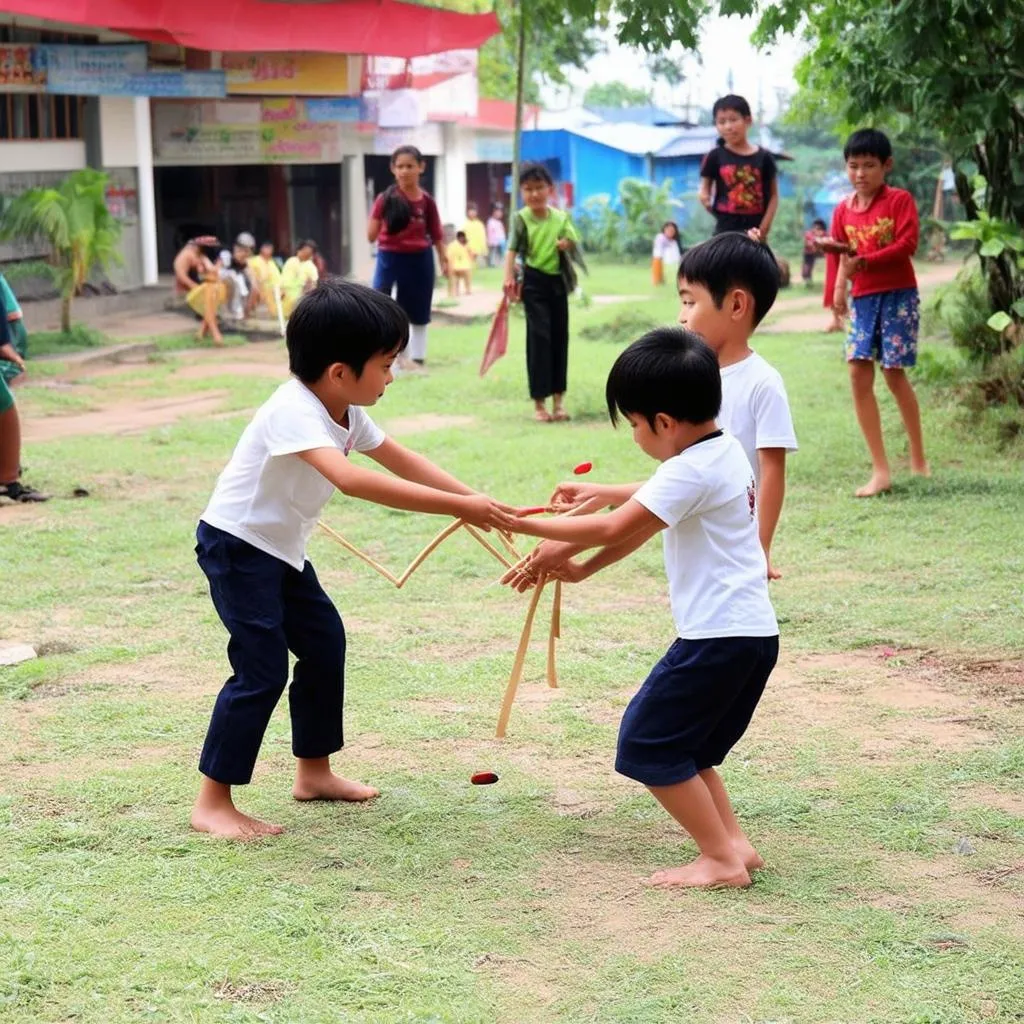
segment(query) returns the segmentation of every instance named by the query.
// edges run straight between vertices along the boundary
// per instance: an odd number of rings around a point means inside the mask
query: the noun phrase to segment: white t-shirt
[[[664,556],[674,620],[679,638],[690,640],[734,636],[777,636],[779,627],[768,594],[767,565],[755,519],[755,485],[747,458],[735,438],[719,433],[686,449],[680,454],[662,463],[653,476],[635,493],[634,499],[665,523]]]
[[[721,368],[722,406],[717,422],[721,428],[739,440],[754,472],[756,484],[760,482],[760,471],[757,450],[767,448],[780,448],[795,452],[798,447],[783,379],[776,369],[755,352],[741,361]]]
[[[654,258],[661,258],[665,263],[678,264],[681,260],[681,254],[679,244],[677,239],[666,236],[663,232],[659,232],[654,241],[652,254]]]
[[[349,406],[347,429],[334,421],[318,398],[298,380],[293,378],[279,387],[261,407],[245,429],[200,519],[303,571],[306,544],[322,510],[336,488],[315,469],[295,454],[318,448],[337,447],[347,456],[352,449],[362,452],[373,450],[383,442],[385,436],[361,407]]]

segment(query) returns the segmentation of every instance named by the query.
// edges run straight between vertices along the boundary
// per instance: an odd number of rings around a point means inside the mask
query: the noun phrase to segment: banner
[[[224,52],[221,59],[222,68],[227,72],[227,92],[233,95],[354,96],[359,94],[362,71],[362,58],[353,55],[314,53],[232,53]]]
[[[39,91],[45,85],[46,79],[45,69],[40,67],[35,59],[35,47],[28,45],[1,45],[0,50],[0,89],[7,92],[18,91]]]

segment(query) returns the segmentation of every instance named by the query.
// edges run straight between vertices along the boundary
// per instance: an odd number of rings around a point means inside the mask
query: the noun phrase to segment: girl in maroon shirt
[[[367,237],[379,246],[372,287],[389,295],[394,291],[396,299],[410,320],[409,358],[422,367],[426,357],[427,326],[430,321],[435,278],[434,249],[437,254],[443,276],[448,274],[441,219],[434,199],[420,187],[419,181],[426,168],[420,150],[410,145],[404,145],[395,150],[391,159],[391,169],[396,182],[377,197],[370,213]]]

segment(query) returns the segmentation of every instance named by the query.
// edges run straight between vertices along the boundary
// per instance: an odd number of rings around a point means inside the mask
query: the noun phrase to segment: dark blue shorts
[[[850,328],[846,343],[846,361],[871,360],[879,361],[884,369],[908,368],[915,366],[920,316],[918,290],[914,288],[873,294],[853,299]]]
[[[647,786],[665,786],[687,781],[703,770],[720,764],[746,731],[778,657],[779,637],[732,637],[696,640],[677,640],[655,666],[626,709],[619,731],[616,771]]]
[[[378,251],[373,282],[374,289],[395,297],[413,325],[424,325],[430,322],[435,279],[434,251],[429,248],[415,253],[401,253]]]

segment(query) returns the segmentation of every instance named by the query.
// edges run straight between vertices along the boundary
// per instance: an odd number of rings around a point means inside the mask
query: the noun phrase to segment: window
[[[57,95],[34,92],[0,92],[0,140],[55,140],[82,139],[84,131],[84,97]],[[0,25],[0,45],[50,43],[94,43],[93,37],[23,28],[19,26]]]

